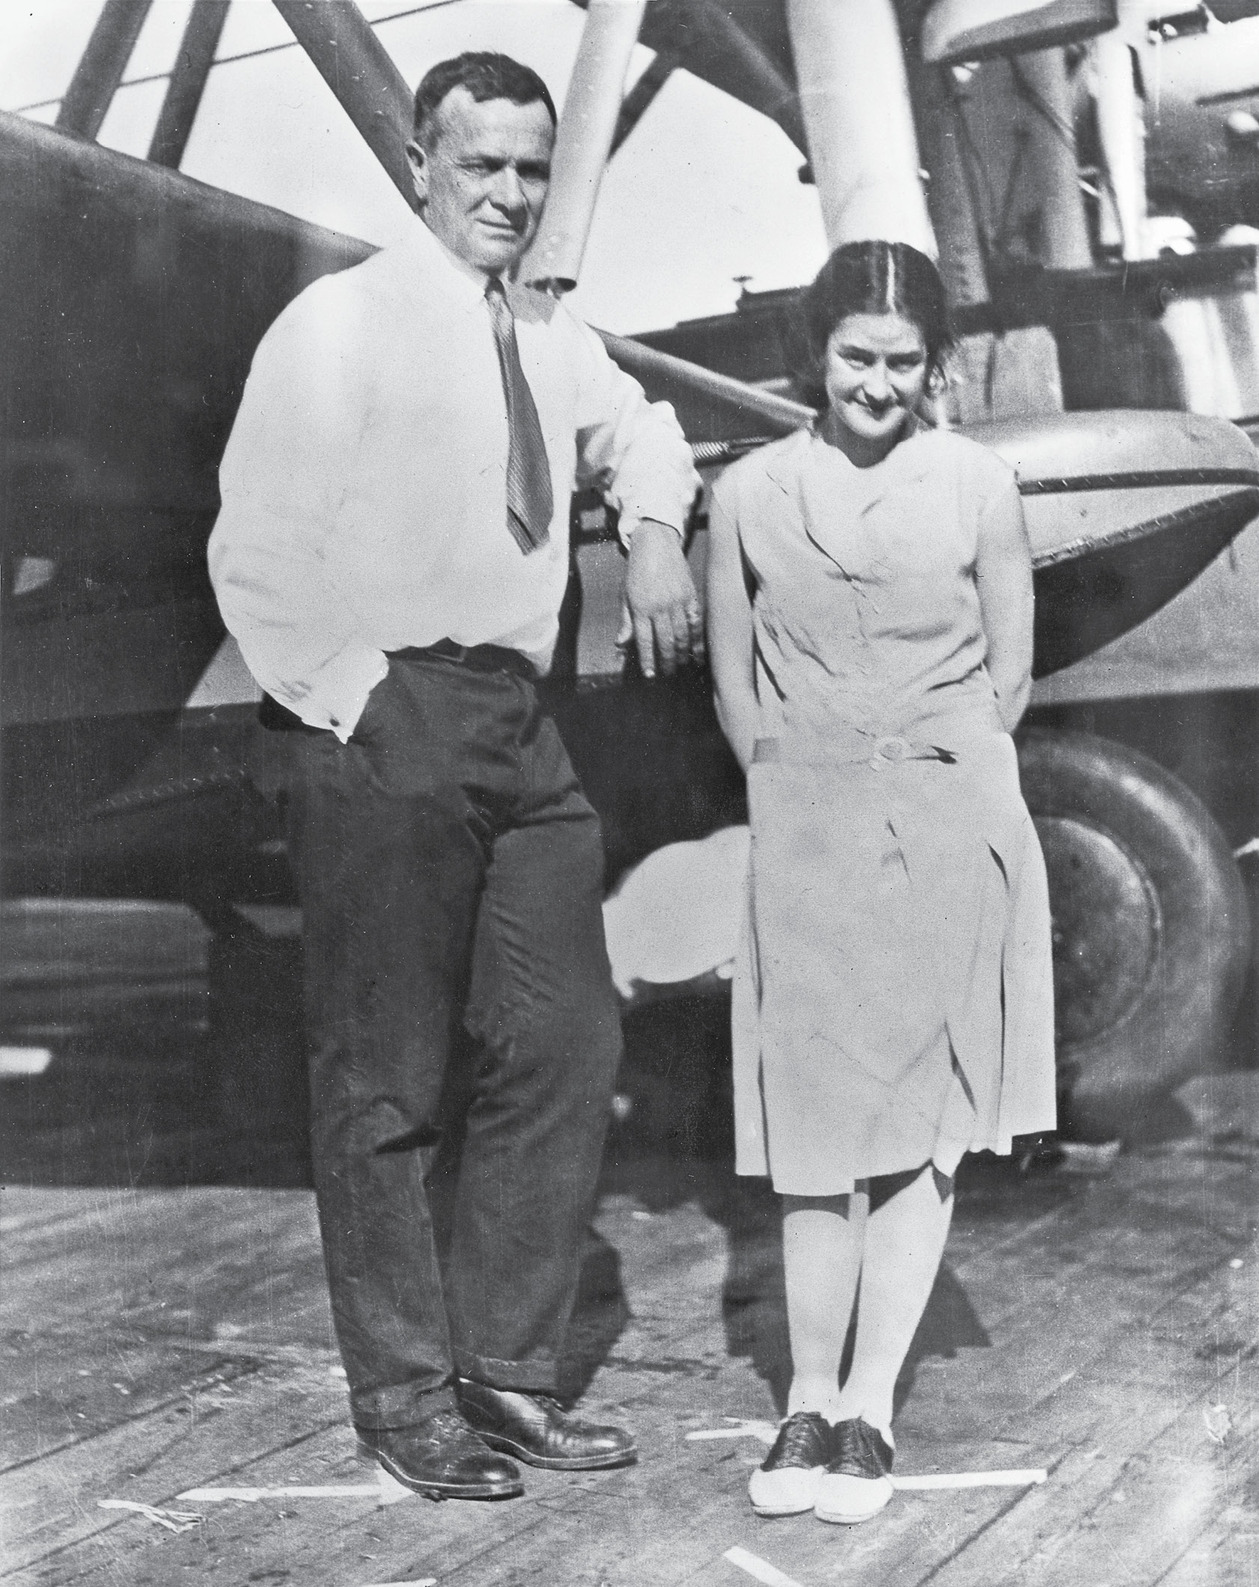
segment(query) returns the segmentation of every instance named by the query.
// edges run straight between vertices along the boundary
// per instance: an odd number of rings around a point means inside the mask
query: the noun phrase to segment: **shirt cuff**
[[[291,707],[309,725],[331,730],[342,743],[348,742],[364,709],[370,692],[388,674],[388,657],[377,648],[357,645],[333,658],[312,681],[310,691],[300,703]]]

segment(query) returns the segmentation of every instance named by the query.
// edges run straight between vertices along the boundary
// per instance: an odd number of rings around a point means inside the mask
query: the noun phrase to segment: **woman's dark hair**
[[[802,399],[819,408],[826,407],[825,364],[827,344],[836,326],[850,314],[896,313],[915,325],[923,337],[930,372],[935,375],[952,344],[943,285],[935,264],[924,254],[906,243],[865,240],[841,245],[831,255],[811,285],[802,289],[788,318],[785,338],[788,368]]]
[[[414,137],[421,142],[429,130],[432,117],[448,95],[459,86],[465,88],[476,103],[503,98],[519,105],[541,102],[547,110],[554,126],[557,119],[555,106],[545,81],[532,69],[503,54],[492,52],[467,52],[439,63],[426,74],[417,87],[414,103]]]

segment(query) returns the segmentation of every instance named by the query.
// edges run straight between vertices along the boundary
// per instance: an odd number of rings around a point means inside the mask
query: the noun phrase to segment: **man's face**
[[[467,264],[491,276],[508,270],[532,242],[548,187],[554,131],[548,110],[541,101],[519,105],[503,98],[476,102],[462,85],[448,93],[434,115],[423,146],[413,141],[406,147],[425,223],[448,249]]]

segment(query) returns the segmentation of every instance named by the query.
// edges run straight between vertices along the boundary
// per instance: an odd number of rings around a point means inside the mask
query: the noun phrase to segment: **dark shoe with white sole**
[[[399,1428],[381,1429],[356,1428],[360,1455],[371,1458],[399,1482],[416,1493],[432,1499],[500,1499],[518,1496],[524,1491],[519,1467],[487,1446],[456,1411],[440,1411],[419,1424]]]
[[[590,1423],[568,1414],[552,1395],[502,1390],[468,1380],[460,1380],[457,1386],[460,1407],[473,1431],[492,1449],[502,1451],[538,1468],[558,1470],[603,1469],[631,1464],[638,1458],[634,1436],[621,1428]]]
[[[817,1485],[814,1513],[820,1520],[840,1524],[858,1524],[872,1518],[886,1506],[894,1492],[890,1474],[893,1462],[893,1450],[881,1434],[861,1418],[841,1421],[832,1430],[832,1456]]]
[[[804,1411],[793,1414],[782,1423],[775,1442],[764,1462],[749,1478],[749,1497],[756,1514],[769,1517],[799,1514],[814,1508],[818,1484],[831,1458],[831,1427],[819,1412]]]

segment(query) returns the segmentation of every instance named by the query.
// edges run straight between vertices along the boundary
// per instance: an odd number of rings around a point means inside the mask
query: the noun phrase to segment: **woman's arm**
[[[1012,732],[1026,708],[1030,694],[1033,634],[1033,592],[1031,555],[1020,496],[1012,478],[1007,488],[998,490],[984,505],[980,516],[976,570],[976,580],[987,647],[987,668],[996,692],[999,711],[1004,729]]]
[[[710,512],[706,594],[709,656],[714,685],[714,700],[719,723],[741,767],[746,771],[751,761],[758,716],[753,654],[753,624],[737,527],[718,489],[713,494]]]

